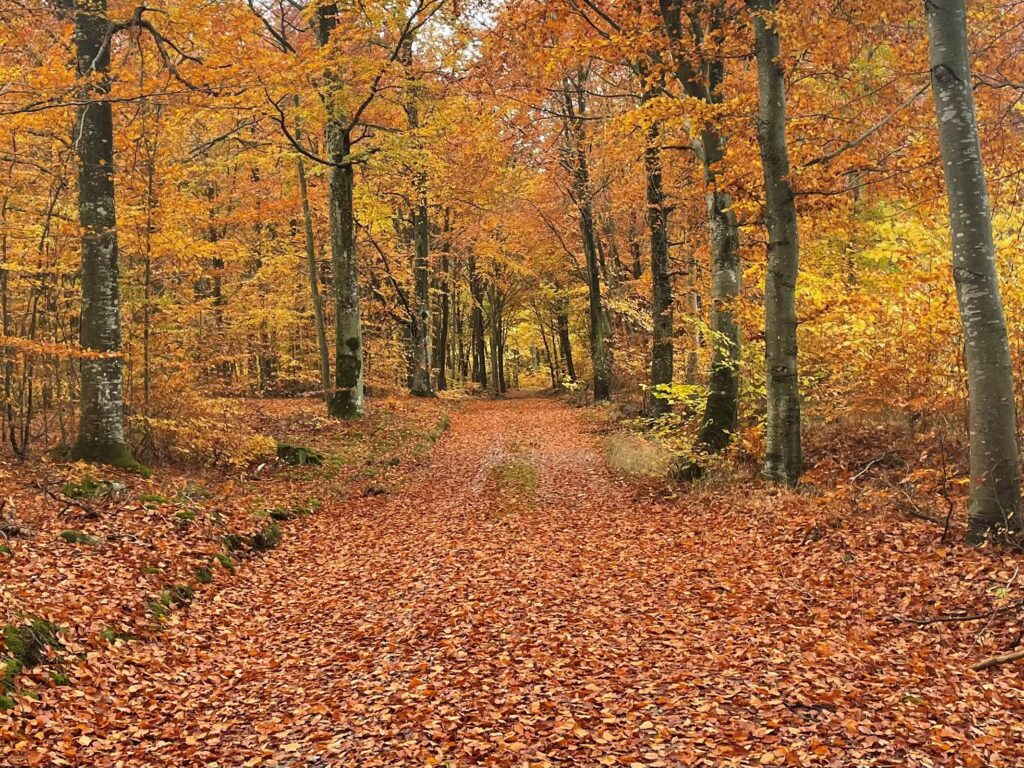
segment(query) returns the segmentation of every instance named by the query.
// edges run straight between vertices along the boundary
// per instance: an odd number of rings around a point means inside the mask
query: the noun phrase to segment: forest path
[[[131,697],[111,708],[110,721],[90,724],[92,765],[159,766],[454,766],[527,766],[896,765],[914,740],[931,754],[949,754],[915,718],[923,703],[966,696],[961,680],[917,664],[935,653],[925,646],[901,653],[878,647],[881,622],[871,609],[836,601],[834,580],[856,583],[857,573],[838,562],[811,564],[803,575],[790,569],[798,542],[777,540],[739,513],[725,519],[717,509],[655,503],[610,474],[599,437],[589,431],[579,412],[551,399],[473,402],[458,412],[428,461],[388,495],[329,501],[317,515],[289,528],[283,547],[249,563],[229,586],[181,613],[163,666],[139,665]],[[858,586],[869,600],[883,602],[873,581]]]

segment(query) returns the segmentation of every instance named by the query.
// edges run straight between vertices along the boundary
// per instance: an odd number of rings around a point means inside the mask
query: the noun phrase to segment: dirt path
[[[249,565],[231,587],[183,612],[162,668],[140,667],[131,692],[95,690],[82,695],[111,698],[109,721],[67,725],[68,739],[97,766],[459,766],[906,765],[922,755],[961,766],[960,743],[987,733],[989,764],[1002,765],[999,744],[1013,744],[1015,726],[979,709],[981,683],[928,670],[926,642],[894,656],[881,646],[885,631],[864,606],[836,604],[836,581],[872,592],[838,561],[781,573],[772,549],[794,543],[773,541],[756,524],[709,509],[663,508],[641,501],[606,469],[598,439],[587,431],[578,413],[554,401],[533,399],[471,404],[458,414],[426,465],[393,494],[330,503],[315,517],[294,527],[282,548]],[[514,461],[537,472],[534,492],[527,472],[518,502],[496,499],[496,469]],[[1019,711],[1019,691],[1006,691],[1003,704]]]

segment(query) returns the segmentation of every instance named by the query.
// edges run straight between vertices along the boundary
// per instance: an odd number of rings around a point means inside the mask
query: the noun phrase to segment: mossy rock
[[[198,583],[203,584],[211,584],[214,578],[213,571],[207,567],[200,567],[195,569],[194,574]]]
[[[299,446],[282,443],[277,445],[276,449],[277,457],[287,464],[295,466],[308,465],[321,465],[324,459],[323,455],[314,449],[304,446]]]
[[[69,544],[79,544],[95,548],[102,546],[100,540],[81,531],[69,529],[59,533],[59,538]]]
[[[49,676],[51,681],[58,686],[69,686],[71,682],[70,678],[64,673],[58,670],[51,671]]]
[[[264,552],[275,549],[279,546],[282,536],[282,532],[280,526],[275,522],[271,522],[251,537],[251,543],[252,549],[258,552]]]
[[[36,617],[25,624],[19,625],[10,624],[3,627],[2,634],[4,644],[12,660],[26,668],[31,668],[42,662],[47,648],[59,649],[64,648],[58,639],[59,627],[52,622]]]
[[[244,548],[244,542],[242,538],[239,534],[229,532],[222,535],[221,537],[221,541],[225,548],[230,552],[236,552]]]
[[[299,516],[299,513],[292,509],[275,508],[268,510],[267,514],[271,520],[278,521],[289,521],[294,519]]]

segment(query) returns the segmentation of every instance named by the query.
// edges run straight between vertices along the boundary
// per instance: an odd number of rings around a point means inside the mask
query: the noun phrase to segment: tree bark
[[[1016,429],[1016,411],[1010,353],[1000,294],[988,196],[977,127],[967,41],[965,0],[926,0],[930,64],[937,118],[938,134],[947,191],[953,249],[953,274],[964,337],[969,396],[970,465],[971,485],[968,524],[968,543],[980,543],[990,536],[1020,530],[1020,479]]]
[[[299,158],[296,162],[304,224],[306,259],[309,284],[317,338],[321,386],[325,400],[329,403],[331,395],[330,361],[322,299],[319,287],[319,273],[315,249],[315,242],[304,162]]]
[[[473,381],[486,388],[488,383],[486,356],[486,344],[484,336],[485,330],[483,316],[484,289],[476,269],[475,257],[470,256],[468,262],[468,279],[470,291],[471,309],[470,320],[472,340],[472,375]]]
[[[325,78],[328,84],[324,96],[327,111],[326,134],[327,156],[331,163],[329,185],[329,212],[335,309],[335,371],[334,388],[329,401],[328,413],[335,418],[354,418],[362,415],[364,407],[363,354],[358,275],[355,245],[353,198],[354,170],[351,160],[351,139],[350,130],[337,103],[340,86],[333,71],[328,71]],[[320,47],[328,47],[332,32],[337,26],[337,7],[333,3],[317,7],[317,40]]]
[[[82,276],[81,348],[88,354],[81,362],[81,414],[78,439],[72,453],[73,458],[122,466],[137,466],[125,438],[123,372],[119,287],[118,246],[115,210],[112,107],[105,98],[110,92],[110,47],[106,0],[77,0],[74,5],[74,37],[76,45],[76,73],[83,80],[82,105],[78,107],[73,143],[78,157],[78,207],[81,230]]]
[[[566,373],[570,381],[575,382],[577,377],[573,360],[569,327],[568,311],[565,300],[561,299],[557,305],[556,318],[556,323],[558,334],[559,345],[562,357],[565,362]]]
[[[665,206],[662,173],[659,124],[655,122],[649,127],[644,154],[644,162],[646,179],[647,221],[650,238],[653,330],[651,360],[651,379],[652,395],[648,398],[651,415],[658,416],[667,413],[670,409],[669,401],[663,397],[657,396],[657,388],[671,385],[673,378],[674,345],[673,340],[673,290],[669,259],[668,224],[668,212]],[[653,92],[645,90],[643,101],[653,98]]]
[[[714,453],[725,448],[731,440],[737,425],[739,390],[740,340],[739,326],[733,314],[733,305],[739,296],[740,276],[738,225],[732,209],[732,196],[719,186],[717,168],[725,156],[725,139],[711,122],[701,126],[699,142],[694,147],[701,159],[704,169],[711,247],[711,309],[712,355],[708,395],[697,445]],[[676,77],[686,94],[710,104],[722,103],[720,87],[724,77],[724,61],[715,57],[703,64],[699,73],[682,51],[684,34],[681,13],[681,0],[658,0],[671,46]],[[721,16],[726,12],[721,0],[708,3],[711,8],[709,34],[715,38],[721,37]],[[698,18],[694,17],[690,20],[697,48],[703,47],[705,34]]]
[[[573,182],[573,192],[579,212],[579,221],[587,268],[590,326],[590,334],[594,401],[601,401],[610,399],[612,365],[608,321],[602,305],[600,260],[591,193],[584,120],[586,103],[581,74],[577,80],[566,79],[563,93],[566,110],[566,125]]]
[[[790,179],[790,165],[786,135],[786,106],[783,70],[780,61],[780,38],[772,16],[776,8],[776,0],[748,0],[753,16],[759,92],[758,140],[765,184],[765,210],[768,235],[768,260],[765,284],[765,367],[767,395],[766,445],[763,474],[771,480],[789,486],[795,485],[803,472],[800,399],[797,352],[797,323],[795,293],[799,264],[799,238],[796,207]]]

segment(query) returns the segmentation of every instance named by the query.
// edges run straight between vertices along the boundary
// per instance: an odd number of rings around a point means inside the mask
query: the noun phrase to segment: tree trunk
[[[797,216],[793,191],[789,178],[790,168],[786,135],[786,109],[784,77],[780,61],[780,38],[772,16],[776,8],[776,0],[749,0],[754,25],[759,95],[758,139],[765,185],[765,211],[768,236],[768,261],[765,285],[765,369],[767,392],[766,446],[763,474],[771,480],[789,486],[795,485],[803,471],[800,398],[797,359],[797,319],[795,305],[795,293],[799,262],[799,242]]]
[[[600,261],[591,194],[584,121],[586,101],[582,82],[566,80],[563,94],[566,110],[566,126],[569,139],[575,201],[579,210],[579,219],[581,234],[587,266],[593,387],[594,401],[602,401],[610,398],[612,361],[609,343],[609,326],[602,306]]]
[[[644,154],[646,180],[647,220],[650,235],[653,333],[651,360],[651,379],[652,395],[649,400],[651,414],[656,416],[663,415],[670,410],[669,400],[658,396],[657,388],[671,385],[673,378],[673,291],[669,260],[668,227],[668,212],[665,206],[663,188],[659,124],[653,123],[649,129]],[[644,94],[648,98],[654,94]]]
[[[471,256],[468,263],[469,283],[472,307],[470,320],[472,336],[473,381],[486,388],[488,384],[486,357],[486,344],[484,336],[483,304],[484,296],[484,290],[475,268],[475,258]]]
[[[491,307],[490,332],[491,374],[491,395],[496,398],[500,395],[502,389],[501,376],[501,366],[499,361],[500,351],[498,316],[498,311],[495,286],[492,284],[488,289]]]
[[[939,140],[947,189],[953,250],[953,273],[963,330],[969,394],[970,458],[971,487],[968,520],[968,542],[977,543],[1001,531],[1020,531],[1020,481],[1016,429],[1016,414],[1010,353],[998,281],[988,197],[977,127],[967,41],[965,0],[926,1],[931,74],[936,108]]]
[[[695,147],[703,163],[706,188],[711,247],[711,328],[713,339],[709,392],[697,445],[709,451],[718,452],[728,445],[736,429],[738,413],[740,349],[739,327],[733,313],[733,304],[739,295],[740,275],[738,227],[730,195],[718,186],[717,169],[724,157],[725,140],[714,124],[706,123],[701,128],[699,141]],[[722,103],[720,88],[724,75],[724,61],[720,58],[713,58],[703,64],[700,72],[696,71],[687,57],[681,13],[681,0],[658,0],[672,50],[676,77],[687,95],[710,104]],[[725,7],[720,0],[710,3],[709,32],[714,44],[720,41]],[[695,18],[690,25],[698,49],[705,45],[705,30]]]
[[[574,382],[576,381],[576,373],[573,360],[569,327],[568,311],[563,299],[557,306],[556,321],[560,349],[561,355],[565,362],[566,371],[569,379]]]
[[[329,403],[331,386],[330,371],[330,361],[323,307],[319,286],[319,273],[315,249],[314,235],[304,163],[300,157],[297,161],[297,168],[304,223],[306,257],[308,277],[318,345],[319,363],[321,386],[325,400]]]
[[[124,422],[123,362],[121,358],[121,328],[119,294],[118,248],[115,211],[112,106],[105,98],[110,92],[109,68],[110,60],[109,27],[106,0],[79,0],[75,5],[74,24],[78,77],[87,82],[81,95],[82,105],[78,107],[74,138],[79,164],[78,210],[81,229],[82,273],[81,348],[91,355],[83,358],[81,365],[81,416],[78,438],[73,450],[73,458],[122,466],[137,466],[126,441]],[[101,353],[103,357],[93,357],[90,353]]]
[[[328,408],[329,415],[339,418],[354,418],[362,415],[364,406],[363,352],[359,296],[359,287],[355,245],[353,200],[354,170],[350,157],[351,145],[350,127],[346,123],[336,102],[340,95],[329,87],[324,96],[327,111],[326,138],[327,157],[331,162],[329,186],[329,213],[332,251],[333,289],[335,301],[335,381]],[[337,24],[337,7],[333,3],[317,7],[317,39],[320,47],[326,47]],[[337,78],[335,72],[328,72],[326,79],[330,82]]]
[[[448,345],[450,317],[450,292],[449,257],[446,246],[442,253],[441,260],[441,282],[440,286],[441,298],[440,324],[437,345],[438,352],[437,359],[437,389],[443,391],[448,389],[446,369],[448,354]]]

